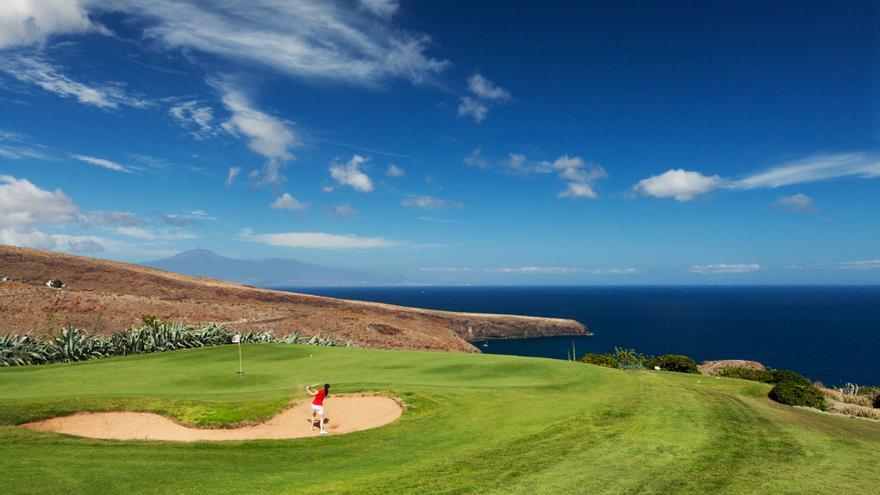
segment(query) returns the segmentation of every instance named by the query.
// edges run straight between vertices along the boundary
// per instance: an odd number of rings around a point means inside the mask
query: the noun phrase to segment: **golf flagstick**
[[[242,354],[241,343],[241,339],[239,334],[235,334],[232,338],[232,343],[237,343],[239,352],[239,360],[240,368],[238,372],[242,380],[244,375],[243,369]]]

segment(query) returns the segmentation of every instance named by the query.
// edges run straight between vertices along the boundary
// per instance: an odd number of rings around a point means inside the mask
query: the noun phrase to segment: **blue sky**
[[[877,9],[869,3],[705,2],[430,2],[379,0],[321,2],[257,0],[245,7],[229,0],[10,0],[0,5],[0,242],[142,263],[198,246],[239,258],[278,256],[327,265],[401,274],[409,279],[435,283],[538,284],[655,284],[880,283],[880,177]]]

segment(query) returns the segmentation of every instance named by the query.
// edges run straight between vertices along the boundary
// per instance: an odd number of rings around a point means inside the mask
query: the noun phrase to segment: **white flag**
[[[240,343],[240,335],[238,334],[236,334],[232,336],[232,343]]]

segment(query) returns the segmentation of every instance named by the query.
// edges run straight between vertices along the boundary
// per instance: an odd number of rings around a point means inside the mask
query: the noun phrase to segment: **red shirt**
[[[321,406],[323,405],[323,401],[326,395],[325,391],[322,389],[317,392],[312,403],[312,404],[316,405]]]

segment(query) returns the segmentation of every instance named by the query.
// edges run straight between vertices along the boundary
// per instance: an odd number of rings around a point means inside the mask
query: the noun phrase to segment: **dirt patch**
[[[202,441],[248,440],[263,439],[287,439],[318,436],[318,432],[311,430],[310,420],[311,416],[310,400],[302,400],[263,423],[228,429],[201,429],[182,425],[169,418],[154,413],[120,412],[82,413],[24,424],[24,428],[40,431],[49,431],[90,438],[126,440]],[[324,428],[331,434],[342,434],[374,428],[393,422],[402,415],[402,407],[395,399],[381,396],[331,396],[325,400],[325,414],[329,421]]]

